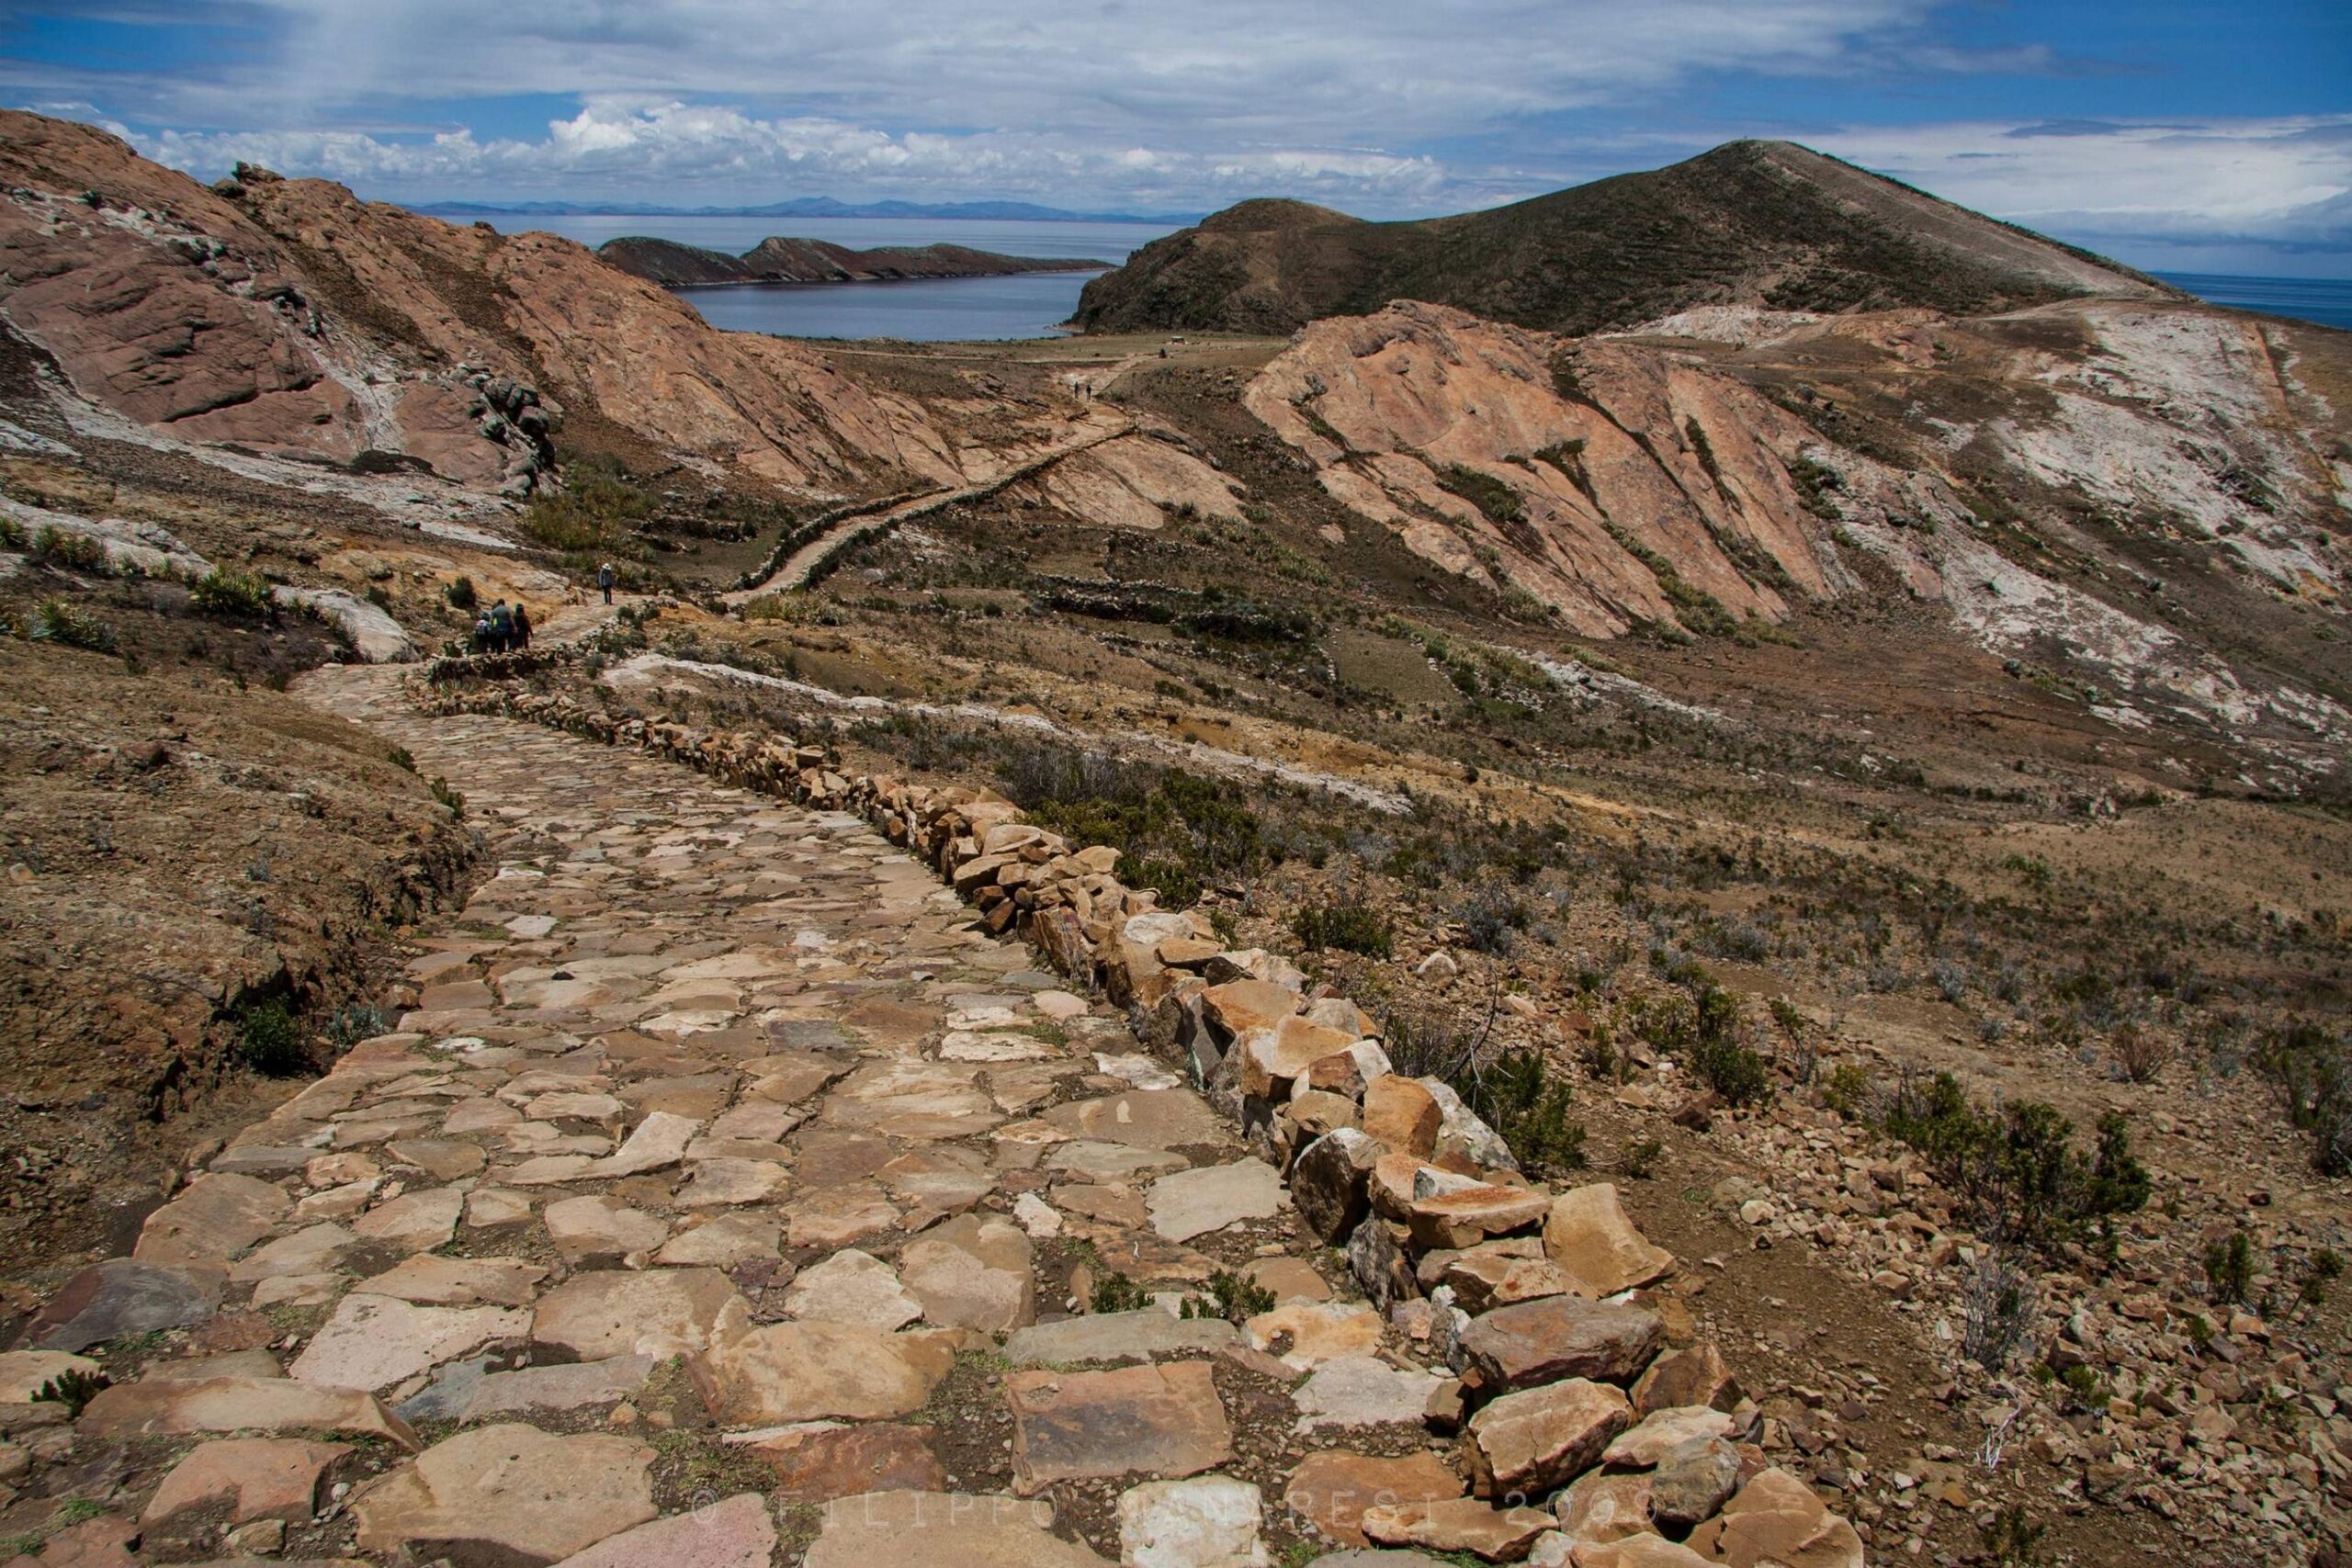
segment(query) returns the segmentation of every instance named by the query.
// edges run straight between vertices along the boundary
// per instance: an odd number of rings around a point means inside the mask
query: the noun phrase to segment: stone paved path
[[[856,818],[794,807],[640,754],[499,717],[419,716],[390,671],[322,670],[300,694],[370,728],[464,794],[493,866],[470,903],[415,942],[413,1008],[227,1146],[146,1224],[135,1251],[74,1280],[0,1366],[0,1459],[44,1464],[110,1510],[65,1528],[30,1564],[212,1561],[259,1551],[299,1562],[737,1565],[996,1563],[1266,1564],[1270,1537],[1358,1547],[1374,1540],[1566,1562],[1570,1517],[1508,1505],[1566,1483],[1629,1426],[1690,1445],[1695,1521],[1756,1472],[1724,1440],[1753,1421],[1698,1407],[1729,1382],[1696,1367],[1659,1400],[1562,1376],[1551,1360],[1626,1384],[1657,1350],[1657,1319],[1628,1307],[1562,1307],[1574,1331],[1472,1347],[1498,1398],[1470,1425],[1466,1464],[1444,1461],[1448,1382],[1421,1303],[1393,1323],[1352,1294],[1346,1261],[1317,1246],[1284,1182],[1102,1003],[1073,995]],[[67,1426],[62,1405],[11,1404],[104,1346],[119,1376]],[[1807,1540],[1826,1530],[1818,1503],[1774,1496],[1764,1472],[1752,1524]],[[1700,1562],[1646,1532],[1623,1556],[1596,1538],[1577,1563]],[[1246,1278],[1265,1292],[1253,1314],[1178,1315]],[[1644,1521],[1671,1467],[1655,1456],[1630,1461]],[[1079,1298],[1130,1280],[1159,1298],[1094,1314]],[[1418,1200],[1438,1205],[1513,1193],[1448,1177]],[[1439,1176],[1405,1159],[1416,1192]]]

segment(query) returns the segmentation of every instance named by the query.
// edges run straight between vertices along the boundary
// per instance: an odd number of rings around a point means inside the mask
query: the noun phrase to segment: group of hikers
[[[479,615],[472,629],[470,651],[478,653],[502,653],[527,649],[532,641],[533,628],[526,608],[518,600],[511,608],[502,597]]]
[[[529,649],[535,630],[526,607],[518,600],[511,605],[503,597],[479,613],[471,630],[469,651],[475,654],[513,652]],[[605,604],[613,604],[617,573],[610,561],[600,564],[595,577]]]

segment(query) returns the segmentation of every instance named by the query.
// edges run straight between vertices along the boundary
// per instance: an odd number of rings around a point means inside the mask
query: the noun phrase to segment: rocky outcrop
[[[1367,317],[1328,320],[1309,328],[1250,385],[1248,407],[1316,465],[1322,487],[1351,508],[1385,525],[1432,564],[1499,591],[1513,586],[1557,610],[1564,624],[1590,636],[1619,636],[1637,624],[1782,619],[1795,596],[1833,596],[1849,585],[1790,474],[1817,434],[1738,382],[1656,353],[1611,344],[1574,343],[1443,308],[1407,302]]]
[[[120,141],[86,126],[11,112],[0,120],[0,320],[57,362],[74,391],[149,428],[187,440],[356,464],[410,456],[458,484],[526,493],[560,412],[596,414],[660,450],[729,464],[778,483],[828,487],[872,472],[957,479],[962,470],[949,445],[911,400],[865,388],[813,354],[773,338],[718,333],[657,287],[626,276],[576,243],[540,232],[505,238],[484,226],[460,228],[355,197],[331,182],[248,177],[209,188],[141,159]]]

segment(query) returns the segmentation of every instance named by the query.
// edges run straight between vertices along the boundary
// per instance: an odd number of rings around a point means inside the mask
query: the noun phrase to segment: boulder
[[[213,1314],[220,1299],[222,1275],[217,1270],[193,1270],[129,1258],[113,1258],[75,1273],[40,1309],[24,1329],[20,1344],[47,1350],[74,1352],[116,1337],[200,1324]]]
[[[1702,1405],[1727,1412],[1739,1404],[1744,1393],[1714,1343],[1702,1342],[1660,1355],[1634,1385],[1631,1393],[1637,1415],[1645,1416],[1664,1408]]]
[[[1422,1248],[1466,1248],[1488,1237],[1506,1235],[1539,1223],[1549,1210],[1549,1201],[1543,1192],[1505,1185],[1475,1184],[1470,1187],[1416,1196],[1408,1207],[1406,1220],[1416,1246]]]
[[[729,1426],[758,1426],[825,1418],[868,1420],[895,1418],[919,1409],[953,1365],[954,1348],[945,1339],[929,1334],[896,1334],[860,1325],[818,1322],[780,1323],[753,1327],[739,1299],[723,1310],[707,1350],[689,1359],[688,1369],[714,1419]]]
[[[1714,1517],[1695,1527],[1687,1545],[1705,1561],[1745,1568],[1864,1568],[1864,1552],[1859,1538],[1849,1522],[1829,1511],[1801,1479],[1776,1467],[1758,1472]]]
[[[572,1266],[648,1252],[661,1246],[670,1233],[667,1223],[607,1194],[562,1200],[548,1205],[543,1219],[557,1254]]]
[[[1288,1178],[1293,1200],[1310,1232],[1326,1242],[1336,1244],[1353,1231],[1368,1212],[1367,1179],[1380,1154],[1380,1145],[1363,1132],[1343,1127],[1313,1140],[1299,1155]]]
[[[1572,1286],[1566,1276],[1546,1259],[1514,1256],[1483,1247],[1476,1247],[1448,1256],[1432,1282],[1452,1288],[1462,1308],[1475,1315],[1499,1306],[1567,1292]]]
[[[1165,1240],[1181,1242],[1251,1219],[1270,1218],[1279,1212],[1283,1196],[1280,1173],[1261,1160],[1248,1159],[1177,1172],[1154,1182],[1146,1200],[1154,1230]]]
[[[1649,1363],[1664,1336],[1663,1325],[1657,1315],[1635,1307],[1592,1303],[1572,1296],[1555,1296],[1499,1307],[1472,1321],[1459,1341],[1466,1371],[1490,1397],[1571,1377],[1623,1384],[1631,1382]]]
[[[655,1517],[649,1470],[654,1452],[628,1438],[600,1435],[557,1437],[520,1424],[502,1424],[463,1432],[426,1450],[408,1465],[359,1492],[352,1501],[360,1551],[428,1561],[435,1557],[544,1564],[560,1561]]]
[[[922,1318],[924,1303],[903,1285],[896,1270],[888,1263],[856,1248],[843,1248],[795,1276],[783,1302],[784,1311],[794,1319],[851,1324],[884,1331],[895,1330]]]
[[[520,1338],[529,1329],[531,1319],[525,1312],[491,1306],[459,1307],[418,1306],[394,1297],[357,1293],[345,1296],[288,1370],[291,1380],[324,1387],[381,1391],[499,1339]]]
[[[1211,985],[1201,996],[1201,1012],[1221,1045],[1229,1048],[1237,1039],[1254,1031],[1271,1030],[1295,1014],[1301,1000],[1296,992],[1265,980],[1243,977]],[[1214,980],[1219,961],[1211,959],[1208,971]]]
[[[996,1218],[967,1213],[944,1223],[907,1244],[900,1256],[899,1272],[906,1288],[922,1302],[925,1318],[935,1325],[1005,1333],[1028,1324],[1035,1316],[1030,1241],[1019,1225]]]
[[[1252,1347],[1278,1357],[1285,1366],[1303,1372],[1334,1359],[1368,1356],[1379,1347],[1384,1323],[1377,1310],[1362,1303],[1301,1301],[1280,1304],[1268,1312],[1250,1317],[1243,1326]]]
[[[1306,1077],[1314,1063],[1347,1051],[1356,1043],[1356,1037],[1310,1022],[1300,1016],[1283,1019],[1272,1029],[1258,1028],[1243,1033],[1236,1041],[1241,1092],[1276,1101],[1289,1099],[1295,1083]]]
[[[1625,1536],[1604,1543],[1577,1544],[1573,1559],[1577,1568],[1717,1568],[1709,1561],[1684,1545],[1669,1541],[1662,1537],[1646,1533]]]
[[[1544,1242],[1546,1258],[1566,1276],[1576,1292],[1598,1299],[1656,1282],[1672,1271],[1675,1260],[1672,1254],[1647,1242],[1624,1214],[1616,1187],[1607,1182],[1572,1189],[1553,1200],[1544,1223]]]
[[[1495,1398],[1472,1416],[1464,1432],[1464,1449],[1473,1472],[1473,1490],[1481,1497],[1541,1497],[1597,1465],[1609,1443],[1632,1423],[1631,1406],[1622,1390],[1578,1377]]]
[[[1739,1484],[1742,1465],[1740,1452],[1723,1437],[1693,1437],[1659,1457],[1652,1472],[1651,1506],[1656,1521],[1667,1531],[1679,1536],[1714,1515],[1733,1496]]]
[[[1598,1544],[1637,1534],[1656,1532],[1650,1496],[1652,1479],[1650,1474],[1613,1472],[1603,1470],[1586,1472],[1553,1500],[1552,1507],[1560,1528],[1572,1542]]]
[[[1652,1469],[1661,1463],[1667,1455],[1693,1438],[1730,1438],[1738,1426],[1731,1416],[1706,1406],[1672,1407],[1652,1413],[1611,1443],[1603,1459],[1611,1467],[1623,1470]]]
[[[95,1377],[102,1371],[99,1362],[74,1354],[51,1350],[21,1350],[0,1354],[0,1404],[24,1404],[32,1403],[40,1390],[51,1382],[70,1375]]]
[[[1421,1082],[1394,1073],[1374,1078],[1364,1088],[1362,1122],[1363,1132],[1390,1151],[1427,1160],[1434,1155],[1443,1119],[1438,1101]]]
[[[1125,1313],[1089,1314],[1025,1327],[1010,1337],[1004,1353],[1016,1366],[1063,1365],[1080,1362],[1144,1359],[1157,1357],[1216,1351],[1242,1343],[1241,1331],[1224,1319],[1181,1319],[1156,1305]]]
[[[84,1435],[103,1438],[246,1431],[338,1431],[389,1438],[411,1449],[416,1446],[414,1434],[369,1393],[350,1389],[321,1387],[286,1378],[232,1375],[183,1381],[152,1378],[103,1390],[85,1408],[77,1427]]]

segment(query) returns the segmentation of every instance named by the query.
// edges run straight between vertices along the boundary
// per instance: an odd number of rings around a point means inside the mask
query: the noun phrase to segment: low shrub
[[[470,612],[480,604],[478,592],[469,576],[460,575],[448,583],[443,592],[448,605],[459,610]]]
[[[238,1060],[245,1066],[266,1077],[291,1077],[309,1071],[312,1066],[295,1019],[284,1000],[274,998],[244,1005],[237,1018],[234,1051]]]
[[[73,1368],[42,1383],[32,1395],[33,1403],[54,1403],[63,1404],[69,1419],[78,1419],[84,1409],[97,1393],[112,1384],[104,1371],[86,1371]]]
[[[2251,1240],[2242,1228],[2226,1238],[2216,1238],[2205,1247],[2202,1259],[2211,1295],[2214,1302],[2239,1305],[2248,1302],[2252,1289],[2253,1265]]]
[[[1895,1087],[1884,1130],[1921,1152],[1936,1178],[1969,1205],[1981,1230],[1991,1238],[2052,1253],[2067,1244],[2087,1243],[2111,1249],[2114,1217],[2143,1208],[2151,1190],[2150,1178],[2131,1151],[2128,1126],[2119,1111],[2102,1115],[2091,1150],[2075,1147],[2072,1122],[2046,1102],[2018,1100],[1987,1110],[1973,1105],[1951,1074],[1940,1073],[1924,1083],[1914,1076]]]
[[[1149,1296],[1133,1280],[1121,1273],[1108,1272],[1094,1280],[1087,1300],[1088,1312],[1097,1314],[1125,1312],[1138,1309],[1149,1303]]]
[[[1553,1073],[1542,1053],[1531,1050],[1506,1054],[1476,1073],[1466,1085],[1455,1085],[1464,1102],[1504,1139],[1524,1168],[1540,1174],[1578,1170],[1587,1167],[1586,1128],[1569,1118],[1574,1087],[1565,1076]]]
[[[2322,1175],[2335,1178],[2352,1174],[2352,1047],[2315,1024],[2303,1021],[2275,1032],[2257,1057],[2284,1097],[2290,1122],[2312,1137],[2313,1168]]]
[[[1358,898],[1341,898],[1321,906],[1303,908],[1295,913],[1291,923],[1293,933],[1302,947],[1310,950],[1332,949],[1386,960],[1393,952],[1392,931],[1385,917]]]
[[[1278,1301],[1272,1291],[1242,1275],[1220,1269],[1212,1273],[1204,1285],[1209,1300],[1193,1297],[1186,1300],[1181,1315],[1189,1318],[1223,1318],[1237,1325],[1274,1308]]]

